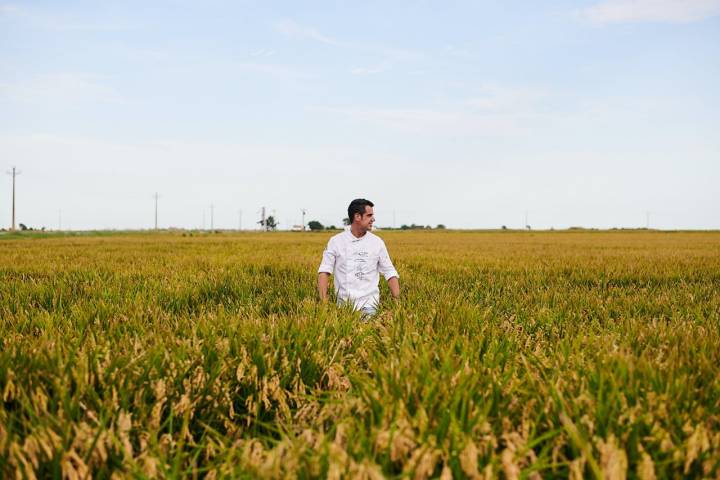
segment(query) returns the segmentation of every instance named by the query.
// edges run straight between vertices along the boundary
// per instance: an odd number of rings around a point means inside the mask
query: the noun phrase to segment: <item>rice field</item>
[[[384,281],[380,293],[386,301],[376,317],[364,323],[354,311],[316,302],[316,270],[330,233],[157,233],[87,236],[0,237],[0,478],[416,478],[529,478],[720,478],[720,233],[627,231],[503,232],[380,232],[401,275],[402,301],[391,303]]]

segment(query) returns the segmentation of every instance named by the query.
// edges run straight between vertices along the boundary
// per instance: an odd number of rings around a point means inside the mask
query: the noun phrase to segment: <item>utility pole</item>
[[[58,211],[58,231],[61,231],[62,229],[62,211],[60,208]]]
[[[239,211],[238,209],[238,230],[241,231],[242,229],[242,214],[243,212],[241,208]]]
[[[648,229],[649,231],[650,225],[650,211],[646,211],[646,229]]]
[[[212,203],[210,206],[210,229],[213,230],[214,230],[214,206]]]
[[[260,223],[263,230],[267,231],[266,222],[266,210],[264,206],[261,209],[261,221],[258,223]]]
[[[305,221],[306,209],[301,209],[302,215],[302,230],[305,231]]]
[[[16,208],[15,203],[16,193],[15,195],[16,187],[16,176],[21,174],[21,172],[16,170],[16,167],[12,167],[12,171],[8,171],[7,174],[12,176],[12,220],[11,231],[16,231]]]
[[[155,219],[154,226],[155,230],[158,230],[158,204],[159,194],[156,192],[153,197],[155,201]]]

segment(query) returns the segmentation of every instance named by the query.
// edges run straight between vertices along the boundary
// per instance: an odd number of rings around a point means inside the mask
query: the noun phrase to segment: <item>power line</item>
[[[305,221],[306,209],[301,209],[302,215],[302,230],[305,231]]]
[[[8,171],[7,174],[12,176],[12,221],[11,230],[14,231],[16,230],[16,176],[21,174],[21,172],[16,170],[16,167],[12,167],[12,171]]]

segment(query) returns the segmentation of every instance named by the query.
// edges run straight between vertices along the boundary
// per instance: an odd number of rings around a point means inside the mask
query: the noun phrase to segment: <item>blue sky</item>
[[[379,226],[406,223],[443,224],[459,228],[523,227],[526,214],[535,228],[646,226],[648,211],[651,226],[659,228],[720,228],[720,0],[602,0],[581,2],[219,2],[0,2],[0,169],[16,166],[23,172],[18,178],[18,221],[33,226],[57,227],[61,215],[64,228],[145,228],[153,225],[153,192],[160,192],[160,226],[209,227],[210,205],[214,205],[214,227],[237,228],[241,209],[243,228],[252,228],[262,205],[275,212],[283,229],[301,221],[300,208],[308,209],[307,219],[339,224],[350,199],[360,196],[375,201]],[[10,224],[10,177],[0,183],[0,226]]]

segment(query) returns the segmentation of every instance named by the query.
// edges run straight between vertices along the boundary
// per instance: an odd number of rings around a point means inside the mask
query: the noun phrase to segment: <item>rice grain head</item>
[[[598,445],[598,449],[600,453],[600,461],[603,474],[605,480],[626,480],[628,462],[626,452],[618,446],[616,438],[612,433],[606,441],[599,440]]]

